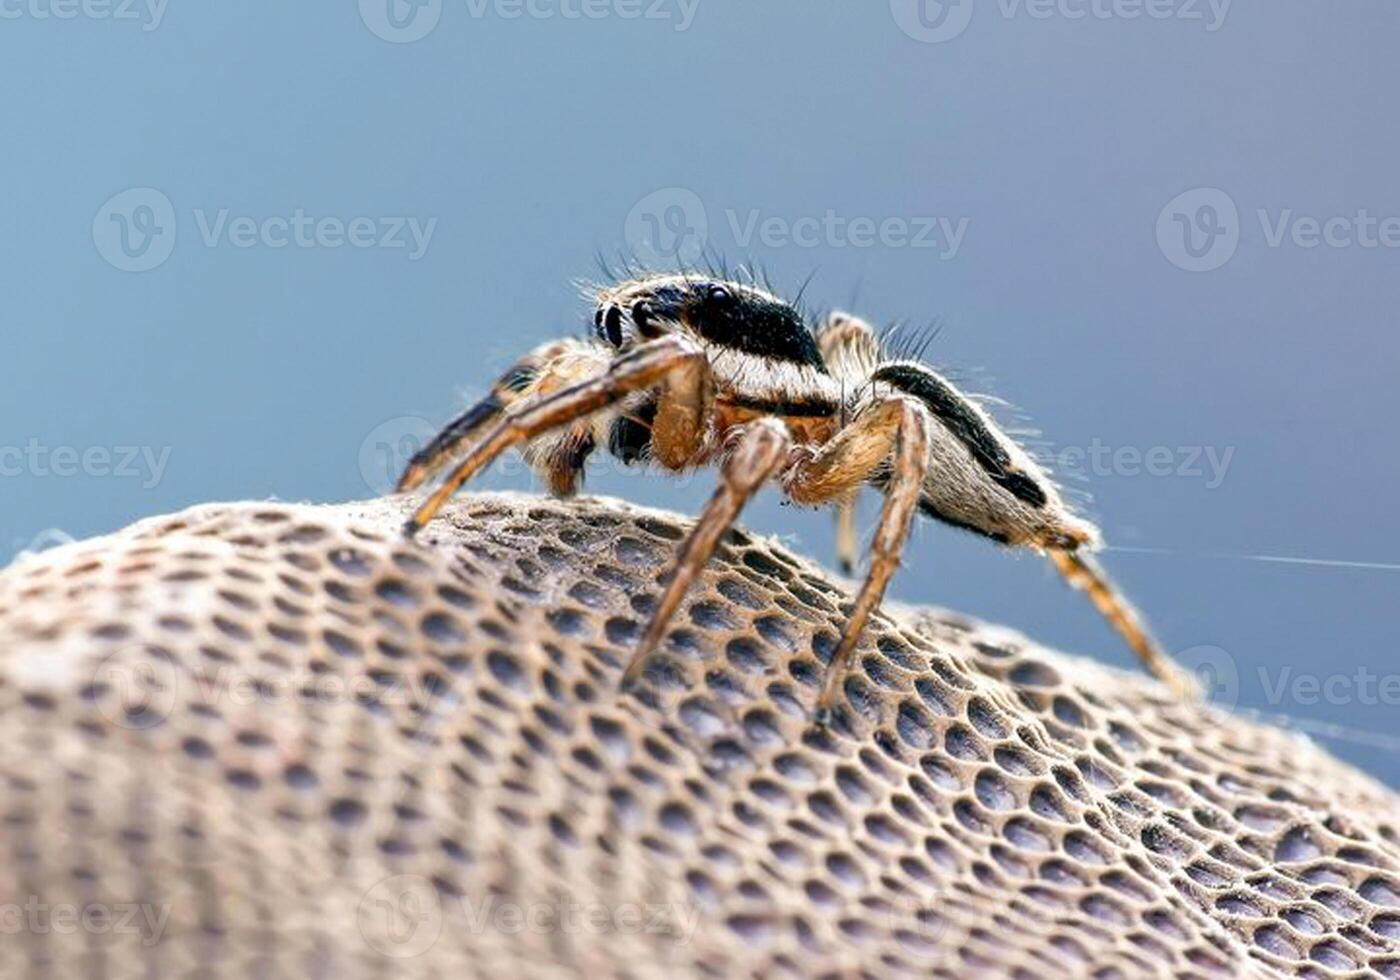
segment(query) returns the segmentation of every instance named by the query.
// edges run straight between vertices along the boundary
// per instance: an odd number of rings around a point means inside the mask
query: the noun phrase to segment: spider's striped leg
[[[647,659],[660,641],[672,616],[690,586],[706,565],[722,537],[732,524],[750,497],[787,460],[791,437],[785,426],[777,419],[765,418],[754,421],[741,429],[721,465],[719,486],[699,519],[681,547],[669,582],[627,666],[622,683],[625,689],[640,679]]]
[[[1098,610],[1126,641],[1148,671],[1184,699],[1198,700],[1203,697],[1202,687],[1194,676],[1177,665],[1153,636],[1141,614],[1126,598],[1095,559],[1083,550],[1050,549],[1045,553],[1072,588],[1085,591]]]
[[[871,567],[855,601],[849,619],[827,669],[824,688],[818,703],[817,718],[820,723],[829,719],[841,682],[868,618],[881,601],[907,539],[928,470],[929,421],[922,408],[898,396],[871,404],[814,456],[793,469],[787,493],[799,503],[819,503],[863,485],[882,465],[889,464],[890,474],[885,490],[885,501],[873,543]]]
[[[431,520],[459,487],[503,452],[541,434],[568,424],[614,404],[633,392],[664,383],[669,376],[703,370],[703,353],[688,342],[672,335],[642,344],[617,357],[597,376],[537,398],[525,399],[509,406],[444,481],[405,524],[405,531],[410,537]]]
[[[448,462],[464,444],[490,423],[497,419],[511,401],[536,380],[539,370],[536,353],[532,353],[515,365],[495,382],[488,394],[449,423],[428,443],[414,454],[398,481],[395,492],[406,492],[417,488],[446,466]]]

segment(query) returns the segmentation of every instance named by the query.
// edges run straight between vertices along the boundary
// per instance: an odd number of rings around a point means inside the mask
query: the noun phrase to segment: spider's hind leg
[[[1179,666],[1154,638],[1142,616],[1093,557],[1083,549],[1068,550],[1049,548],[1046,555],[1071,587],[1085,592],[1098,610],[1128,643],[1146,669],[1155,677],[1171,688],[1180,697],[1192,700],[1203,698],[1201,686],[1193,675]]]

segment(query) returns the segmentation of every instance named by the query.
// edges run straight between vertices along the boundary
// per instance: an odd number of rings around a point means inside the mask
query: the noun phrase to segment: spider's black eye
[[[601,337],[614,346],[620,347],[623,342],[622,315],[621,310],[615,306],[610,306],[605,310],[599,310],[595,315],[595,324]]]
[[[732,293],[725,287],[716,285],[709,287],[707,295],[708,300],[712,303],[719,304],[728,304],[732,299]]]

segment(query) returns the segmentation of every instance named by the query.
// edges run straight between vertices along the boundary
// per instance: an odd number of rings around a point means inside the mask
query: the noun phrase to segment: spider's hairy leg
[[[927,473],[929,453],[929,420],[923,409],[904,397],[893,397],[870,403],[851,423],[809,459],[795,466],[789,477],[787,492],[798,503],[820,503],[848,493],[866,482],[881,467],[888,463],[890,470],[883,507],[873,543],[871,567],[857,597],[840,640],[828,666],[823,692],[818,702],[817,719],[822,722],[829,718],[847,666],[870,615],[881,601],[907,539]]]
[[[703,363],[703,353],[690,342],[675,336],[667,336],[637,346],[617,357],[597,376],[535,399],[524,400],[509,406],[436,490],[405,524],[405,533],[412,536],[432,519],[459,487],[503,452],[541,434],[563,426],[617,403],[629,394],[664,382],[674,373],[694,371]]]
[[[1094,558],[1082,549],[1071,550],[1048,548],[1046,555],[1072,588],[1085,591],[1098,610],[1122,636],[1149,672],[1173,690],[1176,695],[1185,699],[1198,700],[1203,697],[1202,687],[1194,676],[1177,665],[1152,635],[1143,618]]]
[[[749,498],[788,458],[791,436],[781,421],[773,418],[762,418],[746,425],[731,437],[731,448],[721,464],[719,485],[704,511],[680,549],[670,580],[627,666],[622,683],[624,690],[640,679],[648,658],[659,643],[671,618],[690,586],[706,565],[722,537],[735,520]]]
[[[395,492],[407,492],[419,487],[445,468],[466,443],[497,419],[510,404],[532,394],[550,391],[567,383],[582,380],[589,368],[586,356],[587,346],[579,341],[563,340],[542,345],[522,358],[494,382],[489,393],[450,422],[427,444],[412,457],[398,481]]]
[[[878,334],[874,327],[862,318],[842,311],[833,311],[824,317],[816,332],[817,347],[827,368],[849,394],[853,394],[860,389],[880,359],[880,343]],[[845,575],[852,575],[857,562],[856,490],[836,505],[836,546],[838,569]]]

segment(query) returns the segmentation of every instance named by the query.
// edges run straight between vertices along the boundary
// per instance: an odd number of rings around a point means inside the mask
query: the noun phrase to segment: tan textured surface
[[[0,971],[7,976],[659,976],[659,966],[697,975],[1071,975],[1400,973],[1400,843],[1395,795],[1296,737],[1160,698],[1152,684],[932,610],[879,618],[847,690],[859,706],[833,734],[809,724],[821,666],[838,633],[840,592],[818,568],[743,534],[732,538],[683,612],[642,700],[613,695],[620,666],[680,529],[669,517],[612,503],[476,496],[459,502],[412,547],[396,536],[402,504],[206,506],[28,559],[0,574]],[[54,918],[65,904],[89,922]]]

